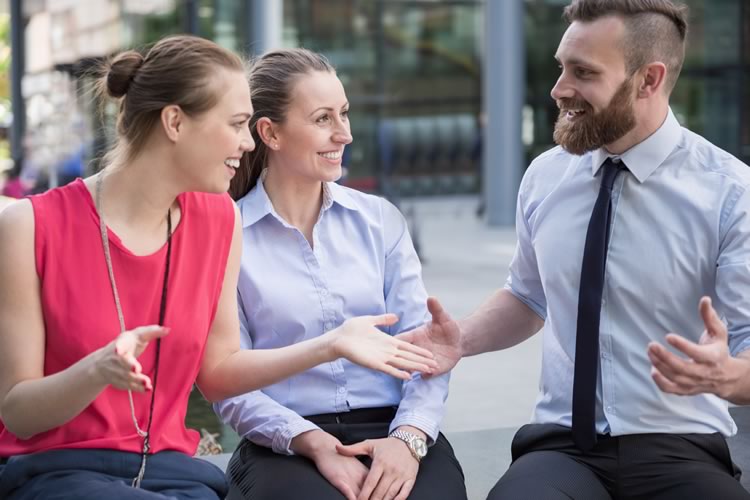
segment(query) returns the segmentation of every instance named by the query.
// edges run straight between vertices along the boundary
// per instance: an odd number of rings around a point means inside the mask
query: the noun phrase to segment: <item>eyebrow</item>
[[[600,69],[597,65],[589,61],[574,57],[567,60],[563,63],[557,55],[555,55],[554,58],[559,64],[565,64],[577,66],[585,66],[589,68],[596,69]]]
[[[320,107],[318,108],[317,108],[307,116],[311,116],[318,112],[322,110],[331,111],[335,109],[331,107]],[[342,107],[342,109],[345,108],[349,107],[350,103],[347,101]]]
[[[235,114],[231,116],[234,118],[238,117],[237,118],[241,117],[245,119],[249,119],[252,115],[252,113],[242,112],[238,113],[235,113]]]

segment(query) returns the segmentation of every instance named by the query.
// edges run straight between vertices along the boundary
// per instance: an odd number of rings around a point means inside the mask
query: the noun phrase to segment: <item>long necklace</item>
[[[150,449],[150,434],[153,418],[154,404],[158,378],[161,341],[160,337],[156,342],[156,352],[153,382],[149,411],[149,416],[145,432],[140,428],[135,412],[132,391],[128,390],[131,417],[138,435],[143,438],[143,442],[140,469],[130,485],[136,488],[140,488],[145,472],[147,456]],[[101,208],[101,188],[104,175],[102,171],[97,177],[95,193],[95,205],[99,216],[101,237],[110,282],[114,297],[121,333],[126,331],[124,318],[115,279],[111,258],[109,240],[106,226]],[[167,213],[167,252],[159,316],[159,325],[164,325],[167,296],[167,289],[170,266],[172,226],[170,209]]]

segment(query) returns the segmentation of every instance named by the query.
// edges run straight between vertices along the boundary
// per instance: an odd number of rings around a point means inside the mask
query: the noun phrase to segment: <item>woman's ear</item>
[[[256,123],[256,129],[260,138],[266,146],[273,150],[278,150],[280,147],[280,143],[276,127],[270,119],[266,117],[261,117]]]
[[[168,105],[163,108],[160,115],[161,124],[168,139],[175,143],[178,140],[183,124],[184,115],[181,109],[178,105]]]

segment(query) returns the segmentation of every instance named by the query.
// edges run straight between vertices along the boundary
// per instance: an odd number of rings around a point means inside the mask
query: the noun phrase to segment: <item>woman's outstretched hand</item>
[[[149,342],[166,335],[170,329],[157,325],[150,325],[136,328],[122,333],[115,340],[102,350],[102,355],[96,364],[97,372],[102,381],[118,389],[139,392],[152,391],[152,383],[150,377],[142,373],[142,367],[137,359],[146,348]]]
[[[341,325],[327,333],[334,358],[342,357],[362,366],[380,371],[404,380],[408,380],[412,377],[409,372],[416,371],[429,374],[438,367],[430,351],[393,337],[375,328],[380,325],[385,326],[392,325],[398,321],[398,317],[392,313],[378,316],[364,316],[352,318],[346,321]]]

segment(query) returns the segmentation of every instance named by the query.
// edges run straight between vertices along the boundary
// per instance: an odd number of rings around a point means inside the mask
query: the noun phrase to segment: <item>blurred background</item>
[[[97,158],[113,144],[114,105],[100,114],[92,93],[91,69],[105,58],[125,48],[141,47],[171,33],[194,33],[250,57],[276,47],[303,46],[326,54],[336,67],[349,96],[354,143],[345,152],[346,185],[389,197],[404,210],[424,264],[424,278],[430,293],[439,296],[455,316],[467,314],[493,289],[503,284],[514,243],[513,226],[517,186],[530,159],[551,147],[557,109],[549,93],[560,71],[553,57],[565,25],[561,16],[565,0],[0,0],[0,187],[6,196],[19,197],[60,185],[98,170]],[[750,0],[686,0],[692,11],[687,61],[672,98],[672,108],[682,124],[750,164]],[[454,372],[445,425],[462,461],[494,441],[506,449],[511,430],[527,420],[535,397],[540,345],[536,338],[508,353],[497,353],[463,361]],[[220,434],[219,440],[229,452],[238,438],[221,426],[195,390],[188,425]],[[468,472],[470,498],[481,496],[502,472],[501,464],[478,459]],[[487,468],[485,482],[476,479],[483,466]],[[508,429],[502,434],[481,434],[487,430]]]

